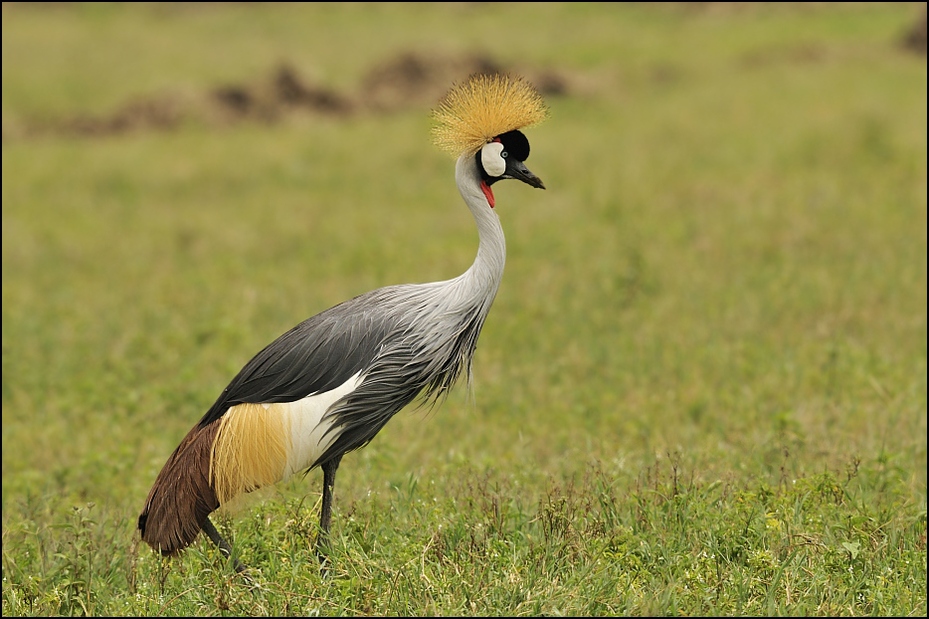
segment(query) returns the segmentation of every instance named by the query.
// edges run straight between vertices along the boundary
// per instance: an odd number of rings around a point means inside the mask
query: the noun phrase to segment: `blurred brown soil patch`
[[[927,10],[924,6],[922,13],[919,17],[905,34],[902,40],[902,44],[906,48],[923,55],[927,55]]]
[[[340,115],[352,113],[357,106],[351,99],[332,90],[306,82],[293,67],[287,64],[282,64],[269,76],[250,83],[225,85],[214,89],[209,93],[210,112],[227,121],[249,118],[271,121],[275,121],[290,113],[300,110],[325,114]]]
[[[405,53],[371,69],[363,79],[359,98],[368,108],[376,110],[393,110],[417,106],[430,106],[438,101],[447,91],[453,82],[460,81],[475,73],[493,74],[512,72],[511,68],[502,65],[491,58],[480,55],[470,55],[459,57],[440,57],[411,53]],[[566,95],[568,90],[567,79],[556,72],[544,71],[520,70],[516,72],[528,79],[544,95]]]
[[[40,133],[52,133],[94,136],[101,136],[139,130],[168,130],[174,128],[186,115],[180,100],[167,96],[154,97],[133,99],[121,106],[112,114],[105,116],[80,115],[49,123],[46,127],[34,127],[33,131]]]
[[[474,55],[451,57],[411,53],[404,53],[374,67],[364,75],[357,93],[344,93],[309,82],[293,65],[282,63],[267,74],[248,81],[218,85],[198,94],[184,96],[166,93],[133,98],[109,114],[99,115],[82,114],[41,122],[24,121],[14,125],[3,123],[3,141],[43,135],[62,135],[99,137],[137,131],[170,131],[186,123],[220,127],[242,122],[254,121],[270,123],[279,122],[294,114],[309,114],[344,117],[360,114],[392,113],[406,109],[433,106],[454,82],[466,79],[471,73],[505,73],[512,70],[486,56]],[[569,89],[568,79],[553,71],[518,70],[545,95],[566,95]]]

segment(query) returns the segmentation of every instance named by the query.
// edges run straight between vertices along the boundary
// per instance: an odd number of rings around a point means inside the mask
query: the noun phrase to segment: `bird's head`
[[[482,183],[492,207],[493,203],[489,187],[495,182],[506,179],[517,179],[537,188],[545,189],[543,182],[525,166],[530,151],[529,140],[519,129],[542,122],[547,116],[548,111],[538,91],[524,79],[496,74],[492,75],[477,74],[452,88],[432,113],[436,124],[433,130],[434,142],[441,148],[459,157],[473,157],[481,175]]]
[[[483,145],[476,155],[477,161],[484,181],[488,186],[499,180],[508,179],[515,179],[523,181],[533,187],[545,189],[544,185],[541,180],[527,168],[524,162],[528,157],[530,148],[528,139],[521,131],[515,129],[494,137],[492,141]]]

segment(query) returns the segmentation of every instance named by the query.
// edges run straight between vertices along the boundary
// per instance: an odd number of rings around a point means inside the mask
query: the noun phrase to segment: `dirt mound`
[[[172,129],[183,120],[185,113],[179,101],[171,97],[161,96],[146,99],[142,98],[130,101],[108,116],[99,117],[80,115],[52,124],[52,131],[60,133],[93,136],[101,136],[139,130],[167,130]]]
[[[927,11],[924,7],[922,14],[916,21],[903,38],[902,42],[904,47],[918,53],[925,55],[927,54]]]
[[[302,110],[327,114],[348,114],[354,111],[355,105],[350,99],[334,91],[308,83],[302,79],[294,68],[287,64],[281,64],[268,79],[262,79],[250,84],[234,84],[222,86],[211,91],[209,96],[214,112],[227,119],[256,118],[269,121],[273,121],[295,110]]]
[[[406,53],[372,69],[363,80],[358,100],[372,110],[393,110],[415,106],[431,106],[441,98],[452,83],[462,81],[472,74],[479,73],[493,74],[510,72],[510,68],[504,66],[489,57],[480,55],[470,55],[462,57],[445,57],[412,53]],[[566,94],[567,89],[566,80],[553,72],[530,71],[517,71],[535,85],[543,94],[556,95]]]
[[[264,76],[246,82],[224,84],[192,96],[165,94],[135,98],[106,115],[78,115],[42,123],[3,124],[3,140],[43,135],[70,135],[97,137],[136,131],[168,131],[188,122],[211,126],[225,126],[245,121],[279,122],[291,115],[300,113],[348,117],[360,113],[390,113],[415,107],[430,107],[438,101],[453,82],[462,80],[474,73],[507,73],[508,68],[488,57],[479,55],[444,57],[411,53],[404,53],[371,69],[363,78],[358,93],[346,94],[308,82],[290,63],[283,63]],[[527,71],[520,72],[545,94],[564,95],[568,92],[567,80],[555,72]]]
[[[487,73],[498,73],[503,71],[502,67],[491,59],[481,56],[470,56],[458,58],[437,58],[411,53],[405,53],[370,70],[363,79],[359,98],[368,108],[376,110],[394,110],[420,104],[438,101],[444,94],[450,84],[476,72]]]

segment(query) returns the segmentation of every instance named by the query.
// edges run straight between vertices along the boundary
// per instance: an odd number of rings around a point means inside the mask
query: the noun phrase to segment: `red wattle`
[[[487,200],[490,207],[494,209],[495,203],[495,199],[491,188],[486,182],[482,181],[480,186]]]

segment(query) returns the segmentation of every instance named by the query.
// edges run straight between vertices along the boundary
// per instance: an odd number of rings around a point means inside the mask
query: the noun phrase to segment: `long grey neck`
[[[460,194],[471,211],[477,225],[479,236],[479,246],[476,258],[470,268],[456,280],[461,287],[462,295],[482,304],[484,313],[488,310],[495,296],[503,275],[506,255],[505,237],[499,218],[489,204],[481,188],[481,178],[474,155],[463,155],[458,160],[456,166],[456,181]]]

